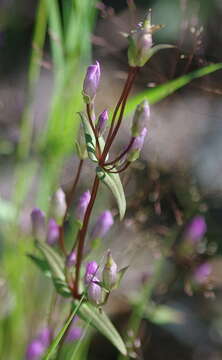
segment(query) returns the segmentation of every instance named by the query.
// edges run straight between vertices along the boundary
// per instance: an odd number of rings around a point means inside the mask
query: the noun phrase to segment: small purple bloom
[[[193,243],[195,243],[199,241],[205,234],[207,230],[207,226],[205,220],[203,216],[195,216],[189,224],[186,230],[185,231],[185,238],[186,238]]]
[[[113,224],[114,223],[112,213],[108,210],[106,210],[100,215],[92,231],[92,233],[91,237],[94,239],[98,238],[102,238],[108,232],[110,228]]]
[[[92,101],[95,97],[99,83],[100,79],[100,65],[98,61],[96,61],[96,64],[92,65],[89,66],[84,80],[83,89],[83,94],[87,103]]]
[[[147,129],[145,128],[144,127],[139,136],[136,136],[134,141],[127,155],[127,159],[129,162],[133,162],[138,159],[139,155],[144,143],[144,139],[145,139],[147,133]]]
[[[206,283],[209,277],[212,272],[212,265],[206,262],[198,266],[195,270],[193,276],[194,276],[194,280],[199,284],[203,284]]]
[[[71,327],[68,332],[65,339],[66,342],[73,342],[80,339],[82,335],[83,331],[82,328],[74,326],[71,326]]]
[[[149,118],[150,118],[150,108],[147,100],[145,100],[139,104],[136,109],[133,119],[132,128],[131,127],[132,136],[134,137],[141,136],[143,129],[147,127]]]
[[[96,127],[98,134],[101,135],[105,129],[107,121],[108,121],[108,111],[105,109],[99,116],[98,121]]]
[[[40,209],[36,208],[31,212],[32,231],[34,238],[40,241],[44,241],[46,237],[46,222],[45,215]]]
[[[88,299],[93,305],[97,305],[101,304],[102,300],[102,290],[100,286],[96,283],[100,281],[95,277],[94,277],[92,281],[91,280],[87,288],[87,295]]]
[[[81,221],[83,221],[85,213],[91,198],[91,195],[89,190],[88,190],[82,194],[79,199],[79,201],[77,205],[76,214],[77,219]]]
[[[111,253],[110,249],[107,254],[107,260],[102,274],[103,276],[103,282],[106,288],[106,289],[110,290],[116,285],[117,281],[118,274],[117,271],[117,265],[114,261],[111,254]]]
[[[47,239],[47,243],[50,245],[53,245],[57,243],[59,239],[60,232],[59,227],[55,220],[54,219],[50,219],[48,223]]]
[[[89,284],[92,279],[96,276],[99,266],[98,266],[97,262],[93,261],[92,261],[88,263],[86,267],[85,278],[85,284]]]
[[[26,360],[37,360],[41,359],[42,355],[43,355],[46,348],[45,348],[44,344],[40,341],[36,339],[35,338],[28,346],[26,352]]]
[[[66,265],[67,267],[71,267],[75,265],[76,263],[77,256],[75,251],[72,251],[67,257],[66,261]]]

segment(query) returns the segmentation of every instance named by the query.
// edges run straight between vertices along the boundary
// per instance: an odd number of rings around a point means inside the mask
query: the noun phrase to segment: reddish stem
[[[94,181],[91,194],[91,198],[86,211],[84,218],[82,227],[79,232],[78,236],[77,257],[76,266],[75,281],[73,290],[73,294],[75,298],[79,298],[79,283],[80,271],[83,253],[85,237],[91,213],[96,197],[99,185],[99,179],[96,174]]]
[[[117,158],[110,162],[104,164],[104,166],[114,165],[117,161],[121,160],[121,158],[123,158],[131,148],[135,140],[135,137],[132,137],[127,147],[126,148]]]
[[[127,161],[129,162],[126,162],[125,166],[123,167],[119,170],[115,171],[111,171],[107,170],[108,173],[118,174],[124,171],[130,166],[131,162]]]

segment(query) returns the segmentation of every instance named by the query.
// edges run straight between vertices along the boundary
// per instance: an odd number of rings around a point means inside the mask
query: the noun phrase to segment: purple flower
[[[75,265],[76,263],[77,256],[75,251],[72,251],[67,257],[66,261],[66,265],[67,267],[71,267]]]
[[[78,327],[77,327],[73,325],[69,330],[66,336],[65,341],[68,342],[73,342],[80,339],[82,335],[83,331],[82,328]]]
[[[87,103],[91,102],[95,97],[99,83],[100,79],[100,65],[98,61],[96,61],[96,64],[92,65],[89,66],[84,80],[83,89],[83,94],[84,98]]]
[[[192,220],[187,227],[187,228],[184,235],[186,239],[193,243],[197,243],[203,237],[207,230],[207,226],[205,220],[203,216],[195,216]]]
[[[97,131],[99,135],[102,135],[103,131],[105,130],[106,124],[108,120],[108,111],[105,109],[99,116],[98,121],[96,127]]]
[[[97,263],[98,262],[92,261],[88,263],[86,267],[85,278],[84,277],[85,283],[85,284],[89,284],[92,279],[94,278],[97,273],[99,267]]]
[[[103,282],[105,286],[106,289],[111,290],[116,284],[118,275],[117,270],[117,265],[114,261],[111,254],[111,253],[110,249],[107,254],[107,260],[102,274],[103,276]]]
[[[150,117],[150,108],[147,100],[145,100],[139,104],[136,109],[133,119],[131,131],[133,137],[141,136],[142,131],[147,127],[148,121]]]
[[[41,341],[37,340],[33,340],[28,346],[26,352],[26,360],[37,360],[41,359],[42,355],[44,354],[45,348],[44,344]]]
[[[55,220],[54,219],[50,219],[48,223],[47,239],[47,243],[50,245],[53,245],[57,243],[59,239],[60,232],[59,227]]]
[[[91,234],[92,239],[101,238],[108,232],[110,228],[113,224],[114,223],[112,213],[108,210],[106,210],[100,215],[92,231],[92,236]]]
[[[193,275],[195,282],[199,284],[203,284],[206,283],[209,277],[212,272],[212,265],[206,262],[198,266],[195,270]]]
[[[77,205],[76,214],[77,219],[81,221],[83,221],[85,213],[91,198],[91,195],[89,190],[88,190],[82,194],[79,199],[79,201]]]
[[[66,212],[67,207],[65,194],[62,188],[59,188],[54,195],[52,201],[52,215],[55,219],[58,224],[61,225]]]
[[[92,281],[90,281],[89,285],[87,287],[87,295],[88,299],[93,305],[97,305],[101,304],[102,300],[102,290],[100,286],[96,283],[100,281],[95,277],[94,277]]]
[[[40,241],[44,241],[46,237],[46,222],[45,215],[40,209],[36,208],[32,210],[31,215],[32,231],[34,238]]]

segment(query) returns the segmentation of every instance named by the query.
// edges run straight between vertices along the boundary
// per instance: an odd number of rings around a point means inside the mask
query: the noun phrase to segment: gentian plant
[[[60,187],[52,197],[50,209],[48,217],[39,209],[34,209],[31,214],[33,232],[36,248],[43,254],[41,258],[31,254],[32,259],[44,272],[46,268],[54,284],[57,294],[70,299],[71,313],[62,331],[56,335],[56,342],[51,335],[44,343],[38,336],[27,348],[27,359],[39,359],[46,350],[47,346],[52,343],[47,352],[47,360],[59,343],[59,354],[66,339],[80,336],[81,329],[73,330],[72,320],[76,314],[84,320],[91,318],[94,326],[106,336],[118,349],[123,355],[127,355],[127,349],[122,339],[101,307],[107,302],[112,291],[118,286],[127,268],[119,269],[113,258],[110,250],[108,250],[104,267],[94,261],[86,263],[88,254],[85,250],[86,236],[93,240],[104,237],[114,222],[112,211],[104,210],[89,233],[88,232],[90,219],[101,183],[105,184],[111,191],[117,202],[120,220],[124,218],[126,207],[126,200],[120,174],[127,170],[133,162],[138,159],[148,132],[150,113],[149,104],[145,98],[136,108],[131,128],[131,133],[125,148],[114,158],[111,151],[115,145],[115,138],[120,130],[128,97],[140,68],[145,65],[154,53],[161,49],[170,47],[170,45],[161,45],[153,46],[152,33],[161,27],[151,25],[151,17],[150,12],[145,18],[128,36],[129,44],[128,57],[129,69],[127,78],[114,111],[109,113],[106,108],[98,116],[95,105],[101,74],[101,69],[98,61],[88,67],[84,80],[82,93],[85,104],[85,111],[80,113],[81,125],[81,130],[84,134],[85,144],[80,133],[80,140],[76,141],[76,152],[79,157],[79,164],[71,191],[66,195]],[[77,229],[72,246],[68,246],[65,235],[65,223],[73,203],[83,164],[87,157],[95,166],[95,173],[91,190],[86,190],[80,197],[76,207],[75,214]],[[191,237],[189,233],[185,236]]]

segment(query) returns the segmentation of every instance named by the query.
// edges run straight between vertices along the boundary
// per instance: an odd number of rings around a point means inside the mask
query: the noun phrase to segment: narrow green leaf
[[[51,277],[52,273],[51,275],[51,270],[49,266],[47,261],[46,260],[31,254],[27,254],[28,258],[44,273],[47,277]]]
[[[82,304],[84,297],[82,297],[80,301],[78,303],[74,308],[72,313],[71,314],[63,327],[59,332],[48,349],[43,359],[45,360],[49,360],[53,358],[52,357],[58,345],[65,334],[66,331],[69,325],[79,310]]]
[[[119,176],[119,174],[113,173],[107,173],[103,170],[99,168],[97,168],[97,174],[101,181],[110,189],[114,196],[117,202],[119,210],[120,218],[122,220],[125,214],[126,208],[126,201],[124,191],[121,180]]]
[[[150,104],[154,104],[168,96],[173,93],[177,90],[188,84],[193,80],[209,74],[221,69],[222,69],[222,62],[217,64],[212,64],[189,73],[183,76],[179,77],[164,84],[159,85],[154,88],[145,91],[140,93],[127,101],[126,110],[126,114],[132,112],[139,103],[146,98]]]
[[[104,311],[92,306],[91,304],[85,303],[79,308],[78,313],[78,315],[86,321],[90,320],[91,318],[91,325],[93,326],[112,342],[112,344],[124,355],[128,354],[124,343],[121,337],[115,328],[110,320],[104,312]]]

